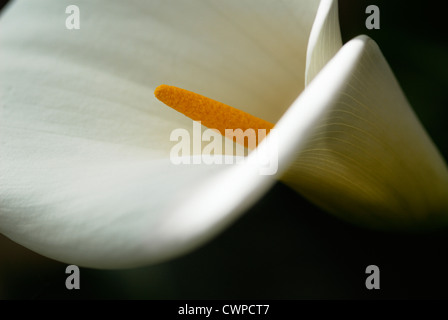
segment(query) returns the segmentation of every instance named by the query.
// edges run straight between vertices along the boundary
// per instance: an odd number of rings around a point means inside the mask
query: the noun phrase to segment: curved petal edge
[[[419,229],[430,227],[446,226],[448,219],[448,172],[445,162],[414,113],[377,44],[366,36],[359,36],[346,44],[317,76],[297,102],[297,108],[314,108],[313,99],[321,99],[321,114],[301,147],[295,150],[293,163],[282,178],[286,183],[310,200],[324,209],[352,222],[374,228],[391,229]],[[318,95],[331,96],[324,101]]]

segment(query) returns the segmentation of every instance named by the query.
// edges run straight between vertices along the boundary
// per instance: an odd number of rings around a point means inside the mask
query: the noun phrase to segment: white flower
[[[363,35],[341,47],[336,2],[330,1],[227,0],[163,1],[77,1],[81,14],[81,30],[67,30],[64,25],[68,0],[15,1],[2,15],[0,33],[1,114],[0,135],[0,232],[15,241],[43,255],[69,263],[100,268],[130,267],[160,261],[188,251],[205,242],[233,221],[260,197],[275,181],[270,176],[262,176],[250,166],[173,165],[169,160],[170,132],[176,128],[191,129],[191,120],[165,107],[153,97],[153,91],[159,84],[167,83],[201,93],[275,123],[279,137],[279,164],[283,180],[323,208],[356,222],[379,227],[413,227],[446,220],[448,208],[448,173],[444,162],[418,122],[375,43]]]

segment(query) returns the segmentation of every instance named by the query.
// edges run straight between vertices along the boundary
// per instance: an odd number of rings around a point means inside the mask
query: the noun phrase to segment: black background
[[[203,299],[371,299],[448,298],[448,232],[418,235],[386,233],[359,228],[341,221],[315,207],[283,184],[279,183],[232,226],[213,240],[192,253],[162,264],[131,270],[107,271],[81,268],[81,289],[69,291],[65,287],[66,265],[37,255],[0,236],[0,298],[7,299]],[[446,159],[448,159],[447,109],[448,105],[448,69],[447,65],[448,49],[443,10],[432,2],[339,0],[340,20],[344,43],[359,34],[367,34],[378,43],[421,121]],[[365,8],[372,3],[378,5],[381,11],[381,30],[367,30],[365,26]],[[381,273],[381,289],[370,291],[365,288],[365,268],[372,263],[380,267]]]

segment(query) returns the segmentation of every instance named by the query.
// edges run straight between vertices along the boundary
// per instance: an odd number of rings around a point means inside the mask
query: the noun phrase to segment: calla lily
[[[213,0],[179,1],[135,1],[131,3],[103,1],[77,1],[82,19],[81,30],[67,30],[64,25],[67,0],[15,1],[1,16],[0,70],[1,75],[0,232],[22,245],[41,254],[64,262],[99,268],[123,268],[158,262],[192,250],[212,237],[236,219],[279,178],[325,209],[351,221],[374,227],[412,228],[446,222],[448,207],[448,175],[445,163],[413,113],[377,45],[369,38],[361,36],[341,46],[336,1]],[[164,82],[201,93],[274,123],[279,138],[278,147],[279,173],[274,177],[261,175],[250,162],[235,166],[213,165],[173,165],[168,157],[173,144],[168,138],[175,128],[191,129],[192,121],[164,106],[153,97],[154,89]],[[261,143],[257,149],[269,153],[267,143]]]

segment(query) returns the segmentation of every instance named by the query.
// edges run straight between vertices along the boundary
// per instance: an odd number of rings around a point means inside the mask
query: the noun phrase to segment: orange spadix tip
[[[161,85],[156,88],[154,93],[157,99],[165,104],[195,121],[200,121],[205,126],[209,128],[218,130],[222,135],[226,136],[226,129],[231,129],[233,130],[240,129],[244,131],[248,129],[253,129],[258,136],[258,129],[265,129],[267,135],[274,126],[274,124],[254,116],[250,114],[222,103],[193,92],[173,86],[165,85]],[[244,146],[248,147],[246,141]]]

